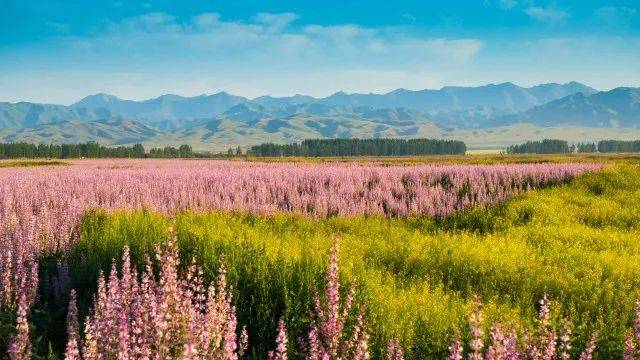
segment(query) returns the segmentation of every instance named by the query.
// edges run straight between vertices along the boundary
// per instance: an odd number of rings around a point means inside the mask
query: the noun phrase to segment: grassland
[[[484,153],[472,153],[465,155],[441,155],[419,156],[377,157],[271,157],[264,158],[260,157],[235,157],[230,159],[237,161],[263,162],[328,163],[342,162],[347,163],[375,163],[385,165],[408,165],[431,164],[474,164],[478,165],[493,164],[532,163],[585,163],[636,164],[640,161],[640,154],[634,153],[610,153],[606,154],[594,153],[550,154],[506,154]]]
[[[20,160],[16,161],[0,161],[0,168],[21,167],[27,167],[50,166],[54,166],[69,165],[69,162],[57,161],[52,161],[48,160],[44,161],[32,160]]]
[[[311,310],[312,289],[321,285],[332,237],[340,237],[341,275],[345,281],[356,279],[358,300],[366,304],[374,358],[380,358],[388,338],[398,336],[411,358],[443,358],[455,327],[465,332],[473,295],[478,293],[485,303],[486,322],[503,321],[521,329],[535,327],[536,303],[546,292],[552,301],[552,319],[557,323],[565,316],[571,320],[576,338],[575,348],[580,350],[593,330],[600,330],[598,359],[620,357],[624,343],[624,334],[633,323],[635,301],[640,289],[640,174],[636,156],[602,157],[598,156],[544,157],[517,157],[526,161],[609,161],[616,164],[599,173],[584,175],[568,184],[531,192],[500,205],[476,209],[441,219],[426,218],[395,219],[372,217],[314,219],[290,215],[262,217],[247,214],[212,212],[204,214],[182,213],[170,218],[147,211],[106,213],[99,210],[87,213],[80,227],[80,240],[69,255],[72,286],[80,291],[81,314],[86,312],[99,269],[106,270],[125,244],[131,246],[134,259],[141,265],[152,244],[166,238],[168,227],[174,227],[181,247],[183,263],[194,257],[204,268],[209,279],[214,277],[222,256],[233,285],[240,323],[248,326],[254,358],[262,358],[274,339],[277,319],[283,315],[289,325],[292,339],[303,335],[308,326],[306,314]],[[53,326],[36,326],[39,342],[40,353],[46,353],[49,341],[59,350],[65,336]],[[35,310],[36,323],[59,324],[63,311]],[[41,260],[43,272],[54,267],[56,256]],[[476,158],[479,163],[491,162],[503,157],[484,156]],[[55,309],[54,300],[46,305]],[[444,162],[457,160],[439,157]]]

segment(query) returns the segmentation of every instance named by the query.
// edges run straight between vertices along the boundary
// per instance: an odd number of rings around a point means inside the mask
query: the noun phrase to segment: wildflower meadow
[[[0,170],[0,350],[10,359],[432,359],[637,359],[640,334],[640,257],[640,168],[632,161],[601,159],[597,161],[473,165],[449,164],[310,163],[180,160],[79,160],[47,166],[4,166]]]

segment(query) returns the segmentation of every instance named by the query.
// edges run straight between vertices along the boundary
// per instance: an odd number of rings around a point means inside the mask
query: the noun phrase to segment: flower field
[[[145,207],[155,212],[173,214],[182,211],[200,212],[214,210],[247,212],[266,215],[282,212],[298,213],[314,217],[345,216],[405,216],[418,215],[443,216],[481,204],[497,203],[528,189],[561,183],[584,172],[597,170],[601,166],[590,164],[534,164],[479,166],[433,166],[389,167],[350,165],[254,164],[206,161],[150,161],[121,162],[99,161],[78,162],[75,166],[43,169],[8,169],[0,172],[0,222],[5,223],[3,231],[12,233],[3,236],[17,237],[16,242],[32,251],[39,251],[42,245],[46,251],[64,250],[73,237],[72,232],[85,210],[95,208],[109,210],[135,210]]]
[[[60,167],[0,167],[0,347],[12,358],[222,358],[415,359],[470,356],[474,358],[507,359],[507,355],[543,359],[576,357],[619,358],[636,343],[626,338],[635,320],[635,299],[640,293],[640,248],[637,241],[640,222],[640,170],[634,165],[571,163],[471,165],[390,165],[338,163],[277,163],[172,160],[90,161],[80,160]]]

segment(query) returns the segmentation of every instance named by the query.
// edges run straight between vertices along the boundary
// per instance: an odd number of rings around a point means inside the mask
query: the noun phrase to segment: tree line
[[[609,140],[603,140],[598,143],[598,151],[602,153],[623,152],[640,152],[640,140],[631,141]]]
[[[568,141],[552,139],[547,139],[540,141],[529,141],[523,144],[509,146],[505,151],[510,154],[523,154],[527,153],[538,154],[543,154],[580,153],[596,153],[594,152],[607,153],[640,152],[640,140],[633,141],[611,140],[602,140],[597,143],[591,143],[587,142],[574,144],[569,145]]]
[[[109,147],[101,145],[96,142],[90,142],[74,144],[34,144],[23,142],[18,142],[14,143],[0,143],[0,159],[23,158],[58,158],[62,159],[73,158],[145,158],[149,157],[162,158],[176,158],[193,157],[197,155],[193,151],[190,145],[182,145],[178,148],[169,146],[162,148],[152,148],[147,154],[142,144],[136,144],[132,146],[125,146]]]
[[[380,138],[378,139],[313,139],[305,140],[300,143],[282,144],[265,143],[260,145],[253,146],[246,151],[245,155],[261,157],[304,156],[318,157],[327,156],[389,156],[465,154],[466,146],[463,141],[430,139],[407,139]],[[169,146],[151,149],[147,152],[142,144],[127,146],[108,147],[95,142],[72,144],[35,144],[23,142],[0,143],[0,159],[25,158],[179,158],[231,157],[244,155],[241,147],[231,148],[225,153],[194,152],[190,145],[184,144],[177,147]],[[640,152],[640,141],[603,140],[596,143],[585,143],[569,144],[566,140],[547,139],[540,141],[529,141],[523,144],[509,146],[505,151],[510,154],[532,153],[536,154],[591,153]]]
[[[467,151],[465,142],[453,140],[423,139],[411,139],[380,138],[376,139],[311,139],[305,140],[300,143],[282,144],[265,143],[260,145],[252,146],[246,153],[251,156],[265,157],[272,156],[308,156],[312,157],[333,156],[387,156],[463,154]]]
[[[541,141],[528,141],[524,144],[514,145],[507,147],[506,151],[510,154],[523,154],[527,153],[542,154],[547,154],[570,153],[570,148],[568,142],[563,140],[550,139],[546,139]]]

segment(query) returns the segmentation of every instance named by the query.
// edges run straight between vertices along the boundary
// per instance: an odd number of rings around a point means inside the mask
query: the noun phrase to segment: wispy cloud
[[[298,19],[300,17],[296,14],[292,13],[259,13],[253,18],[257,23],[265,25],[266,27],[275,31],[278,31],[282,29],[292,22]]]
[[[288,26],[299,17],[292,13],[259,13],[248,22],[236,21],[225,21],[218,13],[205,13],[183,20],[165,13],[151,13],[110,24],[106,32],[90,38],[69,39],[71,43],[81,44],[89,56],[94,52],[100,54],[107,51],[130,58],[138,55],[149,63],[166,58],[177,64],[180,57],[207,59],[208,64],[231,64],[238,66],[245,64],[254,68],[259,63],[261,67],[282,65],[314,69],[326,67],[348,68],[357,65],[361,66],[389,68],[412,65],[423,68],[439,61],[454,64],[465,64],[470,62],[482,47],[482,41],[475,39],[458,39],[432,38],[415,35],[403,27],[381,29],[365,27],[353,24]]]
[[[229,19],[223,14],[212,12],[197,12],[187,15],[153,10],[162,9],[156,4],[144,14],[111,21],[100,27],[90,27],[78,32],[75,24],[68,33],[58,30],[53,35],[12,47],[0,46],[0,100],[30,100],[69,103],[89,93],[110,92],[125,98],[150,98],[162,93],[193,95],[224,90],[244,96],[305,94],[323,96],[339,90],[355,92],[384,92],[400,87],[419,89],[451,85],[476,85],[493,82],[512,81],[529,85],[545,82],[583,81],[603,89],[623,84],[637,87],[640,71],[636,65],[640,52],[640,43],[634,27],[638,16],[636,9],[620,7],[589,8],[586,12],[573,7],[561,8],[539,0],[486,0],[483,10],[522,23],[520,27],[506,27],[505,36],[498,37],[479,31],[465,31],[469,18],[444,24],[435,13],[431,18],[441,24],[433,27],[422,24],[422,15],[413,24],[408,16],[402,21],[403,25],[366,26],[355,23],[309,22],[305,16],[290,12],[257,14]],[[612,25],[624,23],[622,19],[631,19],[627,28]],[[580,24],[595,28],[572,31]],[[540,24],[549,24],[539,33]],[[598,32],[600,28],[619,30]],[[615,54],[615,56],[594,56],[597,54]]]
[[[167,13],[153,12],[110,23],[102,31],[89,36],[56,38],[56,43],[46,50],[48,56],[56,56],[66,67],[44,62],[39,66],[44,72],[60,74],[63,79],[65,69],[76,74],[114,74],[106,83],[104,75],[94,76],[96,85],[105,86],[101,91],[125,88],[128,93],[132,87],[116,86],[119,81],[136,81],[139,87],[138,93],[159,92],[167,83],[159,83],[158,78],[171,79],[177,84],[183,84],[179,77],[193,79],[189,70],[197,69],[200,79],[207,79],[208,86],[203,85],[203,81],[196,82],[201,89],[197,93],[230,90],[246,96],[261,95],[265,92],[282,95],[291,92],[306,92],[312,95],[326,95],[336,90],[386,91],[391,83],[398,87],[421,83],[425,86],[433,84],[434,80],[457,76],[471,66],[483,47],[483,41],[472,38],[460,38],[428,37],[406,26],[375,28],[351,24],[325,25],[303,24],[297,26],[298,16],[293,13],[260,13],[244,21],[227,21],[219,13],[202,13],[185,19]],[[194,91],[192,86],[184,88]],[[410,81],[417,74],[422,74]]]
[[[529,7],[524,10],[526,14],[536,21],[543,22],[552,25],[563,23],[570,17],[569,13],[563,10],[561,10],[550,5],[542,7],[536,6]]]

